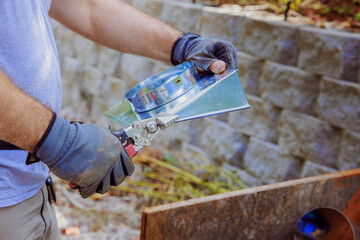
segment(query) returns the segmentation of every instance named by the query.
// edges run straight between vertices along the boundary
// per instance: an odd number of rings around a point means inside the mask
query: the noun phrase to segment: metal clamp
[[[134,155],[144,147],[150,145],[150,143],[159,132],[159,130],[167,127],[175,122],[179,118],[177,115],[159,114],[158,116],[151,118],[139,121],[133,122],[132,126],[118,131],[113,133],[113,134],[119,138],[122,144],[126,147],[132,145],[135,151],[135,154],[129,154]]]

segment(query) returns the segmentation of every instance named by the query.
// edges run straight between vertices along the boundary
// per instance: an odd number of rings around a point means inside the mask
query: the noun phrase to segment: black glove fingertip
[[[111,174],[110,181],[110,185],[114,186],[118,186],[119,185],[125,180],[126,176],[125,174],[122,174],[123,170],[122,164],[120,164],[114,168]]]
[[[99,184],[99,185],[97,186],[96,193],[103,194],[104,194],[110,190],[110,184],[111,178],[110,176],[106,176]]]
[[[225,44],[220,42],[216,42],[214,46],[214,56],[218,59],[224,61],[226,63],[231,65],[231,56],[229,50]]]
[[[228,43],[226,44],[223,42],[217,42],[214,46],[214,51],[213,53],[216,58],[225,62],[226,63],[228,68],[232,69],[236,69],[237,67],[237,63],[236,48]]]

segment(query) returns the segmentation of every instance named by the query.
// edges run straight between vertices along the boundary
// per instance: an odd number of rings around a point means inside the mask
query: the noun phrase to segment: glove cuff
[[[40,140],[35,147],[35,148],[32,154],[29,151],[26,161],[26,165],[29,165],[40,161],[40,158],[37,157],[37,154],[42,145],[52,129],[55,123],[56,117],[57,119],[57,115],[54,111],[50,122],[45,132]]]
[[[53,117],[50,123],[46,132],[40,141],[31,155],[29,155],[26,164],[29,164],[41,161],[45,163],[50,167],[56,163],[59,158],[60,160],[62,156],[66,154],[67,151],[70,147],[75,137],[76,133],[76,126],[72,125],[68,120],[60,116],[58,116],[54,113]]]
[[[191,41],[195,39],[200,38],[200,36],[196,34],[188,32],[181,34],[180,36],[174,43],[172,47],[171,56],[171,61],[174,66],[175,66],[184,62],[185,60],[185,53],[188,46]]]

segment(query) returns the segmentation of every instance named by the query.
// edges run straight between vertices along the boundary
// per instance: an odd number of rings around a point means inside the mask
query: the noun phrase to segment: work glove
[[[175,65],[188,61],[193,62],[197,67],[202,69],[208,72],[214,71],[213,67],[209,67],[216,61],[221,60],[226,63],[227,68],[232,69],[237,69],[237,51],[234,45],[227,41],[210,38],[203,38],[198,35],[191,33],[184,33],[176,40],[172,48],[171,58],[171,62]],[[220,73],[218,70],[216,73]]]
[[[107,192],[111,185],[119,185],[126,177],[134,172],[134,166],[131,159],[125,151],[118,138],[113,135],[110,129],[99,125],[89,124],[71,123],[66,119],[54,113],[53,117],[44,135],[31,155],[30,153],[26,162],[28,164],[40,161],[46,164],[52,172],[60,178],[78,185],[82,197],[85,198],[90,196],[96,192],[102,194]]]

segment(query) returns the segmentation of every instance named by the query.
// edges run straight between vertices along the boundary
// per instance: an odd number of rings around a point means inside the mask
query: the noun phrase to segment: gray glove
[[[212,63],[218,60],[222,60],[227,64],[227,68],[232,69],[237,69],[237,51],[234,45],[227,41],[209,38],[203,38],[198,35],[191,33],[183,33],[177,40],[174,44],[172,48],[171,60],[174,65],[177,65],[186,61],[194,62],[196,66],[206,71],[210,71],[210,67]]]
[[[102,194],[107,192],[111,185],[119,185],[126,177],[134,172],[134,166],[130,158],[122,146],[118,138],[114,136],[109,129],[99,125],[74,123],[73,125],[63,117],[58,116],[54,113],[52,120],[47,130],[35,149],[32,155],[30,154],[27,160],[27,164],[41,161],[48,165],[49,169],[53,172],[60,178],[73,183],[79,186],[80,193],[83,198],[89,197],[96,192]]]

